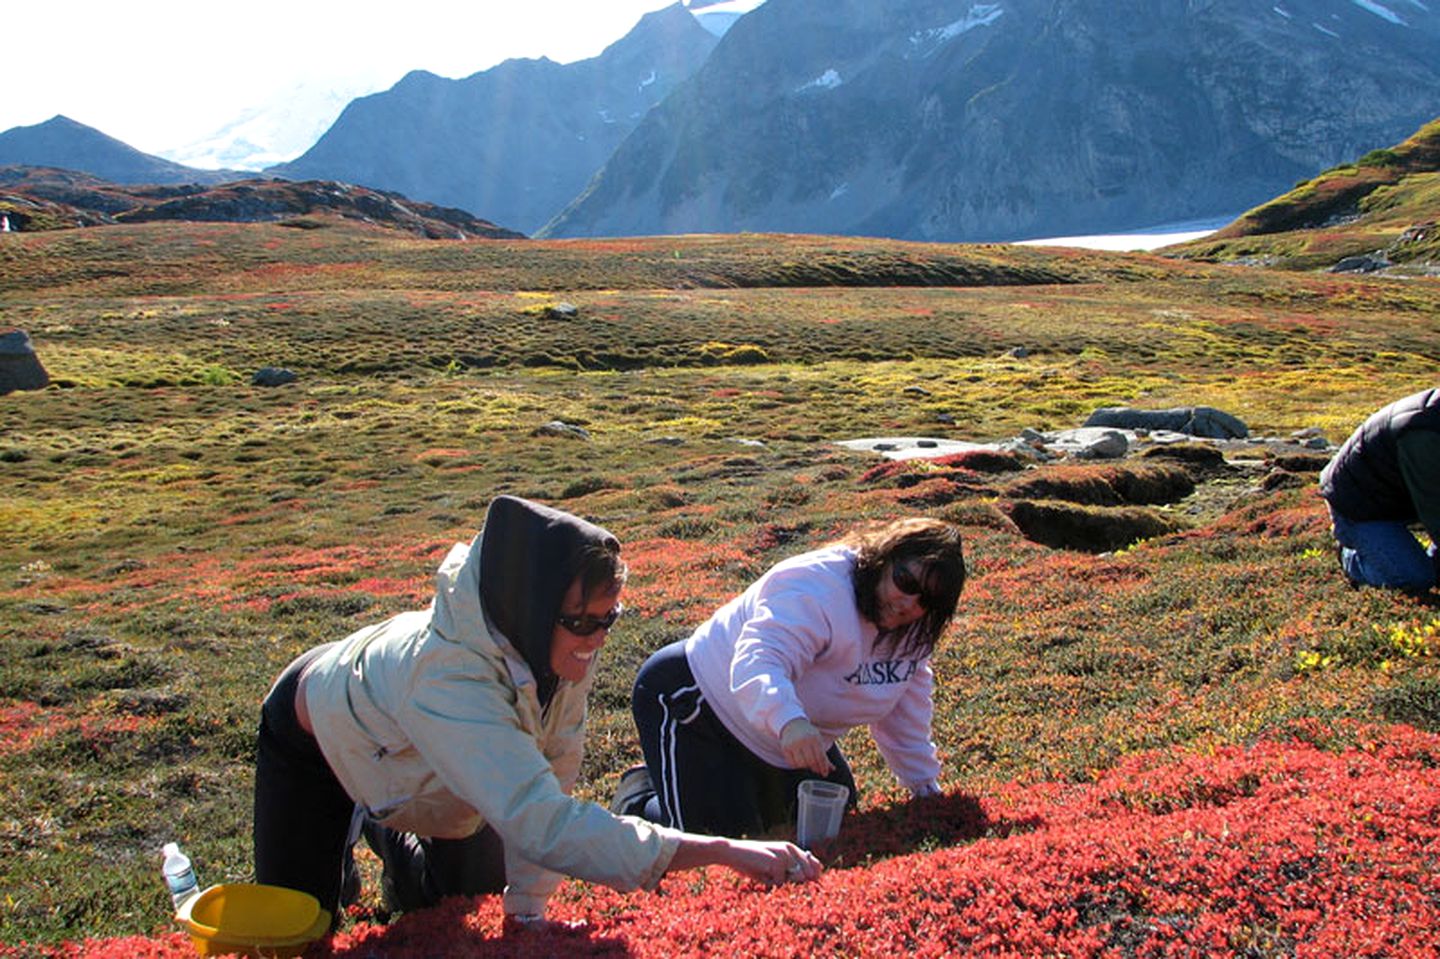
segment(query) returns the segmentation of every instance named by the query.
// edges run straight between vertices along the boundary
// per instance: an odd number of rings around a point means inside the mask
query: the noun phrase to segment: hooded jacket
[[[619,889],[652,888],[663,875],[679,843],[679,833],[635,818],[614,816],[600,806],[570,798],[582,756],[587,697],[596,661],[578,684],[555,678],[549,671],[549,637],[580,546],[590,542],[618,549],[610,533],[567,514],[509,496],[493,502],[483,531],[471,544],[456,543],[436,573],[436,595],[429,610],[405,613],[351,635],[313,663],[305,677],[305,701],[321,752],[345,789],[375,819],[392,828],[431,837],[462,838],[489,823],[504,841],[507,876],[504,907],[508,913],[540,913],[563,873]]]

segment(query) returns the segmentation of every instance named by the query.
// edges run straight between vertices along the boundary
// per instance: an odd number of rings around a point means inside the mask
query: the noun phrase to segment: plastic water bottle
[[[171,842],[164,845],[163,850],[164,858],[162,871],[175,908],[179,909],[183,903],[198,892],[198,882],[190,859],[180,849],[177,843]]]

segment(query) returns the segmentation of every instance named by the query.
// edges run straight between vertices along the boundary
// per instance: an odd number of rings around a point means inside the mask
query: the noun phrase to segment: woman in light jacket
[[[358,892],[349,851],[360,829],[384,862],[384,893],[390,908],[421,908],[447,895],[503,892],[507,926],[544,924],[544,908],[562,873],[621,889],[652,888],[666,871],[719,863],[768,883],[814,879],[820,864],[794,845],[698,837],[623,816],[569,796],[580,766],[588,694],[598,653],[622,608],[618,601],[626,571],[614,536],[573,515],[505,495],[492,502],[481,534],[470,544],[455,544],[436,575],[436,596],[428,610],[405,613],[303,654],[283,671],[264,701],[258,739],[254,838],[257,881],[310,892],[333,914]]]
[[[798,782],[821,777],[848,786],[853,804],[856,784],[836,741],[854,726],[868,725],[883,758],[897,778],[917,796],[938,794],[940,766],[931,736],[933,675],[928,659],[954,612],[966,577],[960,529],[936,518],[910,518],[780,562],[683,640],[659,650],[642,666],[633,688],[632,707],[646,764],[626,771],[610,808],[684,830],[737,836],[767,831],[792,821]]]

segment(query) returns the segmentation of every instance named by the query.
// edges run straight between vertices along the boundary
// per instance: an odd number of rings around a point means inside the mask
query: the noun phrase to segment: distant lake
[[[1237,215],[1164,224],[1127,233],[1043,238],[1018,241],[1019,245],[1063,246],[1116,251],[1145,251],[1202,237],[1232,222]]]

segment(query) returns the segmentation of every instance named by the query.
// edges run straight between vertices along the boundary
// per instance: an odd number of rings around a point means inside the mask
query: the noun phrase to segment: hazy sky
[[[627,33],[643,14],[668,6],[673,0],[265,0],[228,4],[197,0],[9,0],[0,16],[6,41],[0,67],[0,130],[41,123],[60,113],[150,154],[176,148],[210,133],[237,114],[300,84],[328,84],[349,95],[386,89],[413,68],[460,79],[511,57],[546,57],[564,63],[593,56]]]

